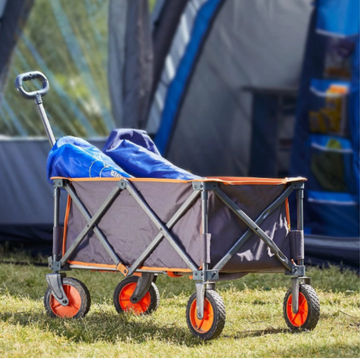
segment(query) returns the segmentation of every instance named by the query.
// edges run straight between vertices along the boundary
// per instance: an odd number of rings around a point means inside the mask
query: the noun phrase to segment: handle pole
[[[38,94],[35,99],[35,102],[37,106],[38,112],[40,116],[46,133],[51,146],[52,147],[53,147],[56,141],[55,137],[53,132],[43,104],[42,98],[40,94]]]

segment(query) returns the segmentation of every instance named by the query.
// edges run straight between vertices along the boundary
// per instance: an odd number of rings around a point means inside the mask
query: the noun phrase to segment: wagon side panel
[[[127,190],[122,190],[98,224],[99,229],[103,232],[115,252],[126,265],[131,265],[138,257],[159,232],[155,225],[144,212]],[[141,182],[133,182],[136,188],[146,202],[154,211],[163,223],[167,222],[193,191],[191,183]],[[170,232],[196,265],[200,265],[202,258],[202,248],[199,243],[200,217],[200,201],[196,200],[186,213],[176,223]],[[77,194],[92,216],[105,200],[112,189],[116,186],[116,182],[104,181],[77,181],[72,183]],[[113,262],[92,231],[82,242],[70,260],[88,264],[113,264]],[[164,238],[143,265],[149,267],[187,269],[186,265],[176,252]],[[78,209],[71,203],[68,221],[65,244],[65,251],[73,243],[80,232],[86,225],[86,221]]]
[[[249,228],[214,194],[211,194],[209,201],[209,233],[211,233],[211,265],[214,266],[226,253],[232,246]],[[222,271],[230,273],[241,272],[283,271],[285,269],[270,249],[257,235],[253,234],[247,241],[226,265]],[[284,190],[285,185],[221,185],[221,188],[251,219],[255,220],[267,206],[271,204]],[[260,226],[265,232],[277,245],[288,258],[290,254],[290,246],[287,236],[289,229],[286,213],[286,207],[284,203],[270,215]]]

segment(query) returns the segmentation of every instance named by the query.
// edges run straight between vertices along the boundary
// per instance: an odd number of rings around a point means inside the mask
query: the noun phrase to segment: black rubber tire
[[[314,289],[310,285],[306,284],[300,284],[299,293],[303,294],[307,302],[308,307],[308,311],[306,319],[304,323],[300,326],[296,326],[290,321],[287,310],[287,305],[289,297],[291,294],[291,289],[289,289],[285,295],[283,303],[283,314],[285,321],[287,325],[291,330],[296,331],[313,330],[316,326],[318,322],[320,315],[320,303],[317,295]]]
[[[66,306],[59,305],[58,309],[61,311],[57,314],[55,310],[52,308],[51,304],[54,298],[51,289],[48,287],[45,293],[44,300],[44,304],[47,314],[52,317],[71,318],[75,319],[84,317],[88,312],[90,308],[91,303],[91,299],[90,294],[86,286],[80,281],[74,278],[68,277],[64,277],[62,280],[63,285],[67,285],[75,288],[78,292],[80,296],[81,302],[78,311],[70,316],[61,316],[59,315],[62,311],[68,307],[72,306],[72,299],[69,298],[70,303]]]
[[[155,311],[158,307],[160,302],[160,296],[159,291],[157,287],[154,282],[152,282],[149,290],[145,296],[137,304],[143,300],[148,293],[150,296],[150,303],[146,310],[140,313],[137,313],[137,315],[148,315]],[[123,288],[127,285],[131,283],[137,283],[139,276],[131,276],[126,278],[119,283],[115,289],[113,297],[113,301],[116,311],[121,314],[127,311],[120,306],[119,296]]]
[[[225,306],[223,300],[219,294],[214,290],[207,290],[205,295],[205,299],[209,301],[212,307],[213,311],[213,322],[209,330],[205,332],[199,332],[199,330],[195,328],[191,320],[191,309],[194,302],[195,302],[194,306],[196,306],[196,293],[192,294],[188,302],[186,312],[186,318],[188,327],[192,334],[204,340],[208,340],[213,339],[219,336],[224,328],[226,317]]]

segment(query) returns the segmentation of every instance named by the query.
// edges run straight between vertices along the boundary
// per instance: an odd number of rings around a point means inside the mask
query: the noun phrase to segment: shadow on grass
[[[39,299],[39,293],[44,293],[47,287],[44,276],[51,270],[46,269],[46,259],[40,256],[36,258],[30,256],[23,251],[15,252],[11,252],[0,245],[0,265],[6,273],[8,266],[13,270],[10,279],[8,275],[2,277],[0,272],[0,288],[5,287],[10,294],[16,296],[21,296],[26,295],[33,299]],[[359,275],[352,271],[334,266],[330,266],[324,270],[314,267],[307,267],[308,274],[312,279],[312,284],[316,291],[330,291],[335,293],[342,292],[350,296],[359,293]],[[290,287],[290,278],[281,273],[251,273],[238,280],[219,282],[217,286],[220,293],[229,289],[237,291],[250,290],[259,290],[264,291],[266,298],[266,292],[278,289],[286,289]],[[89,289],[94,300],[98,302],[103,302],[104,296],[111,297],[118,281],[122,279],[119,273],[105,274],[73,270],[68,272],[68,276],[77,278],[84,282]],[[168,299],[174,298],[180,295],[184,294],[189,297],[194,291],[194,281],[189,280],[187,275],[178,279],[168,278],[164,276],[159,276],[157,283],[163,298]]]
[[[46,332],[50,332],[57,336],[64,337],[73,342],[80,343],[94,343],[99,341],[103,341],[115,344],[116,342],[129,341],[140,343],[144,343],[150,340],[156,340],[177,345],[185,345],[190,347],[200,345],[203,341],[192,336],[189,331],[185,328],[180,327],[173,323],[162,326],[158,325],[151,316],[145,317],[137,317],[133,315],[121,315],[101,313],[89,314],[85,319],[53,319],[40,312],[23,312],[13,313],[8,312],[4,313],[0,313],[0,320],[11,325],[16,325],[36,327],[41,330]]]
[[[53,319],[40,312],[21,312],[13,313],[8,312],[4,313],[0,313],[0,320],[11,325],[16,325],[36,327],[43,331],[50,332],[57,336],[64,337],[71,341],[78,343],[94,343],[98,341],[103,341],[115,344],[116,342],[129,341],[140,343],[144,343],[150,340],[156,340],[176,345],[185,345],[189,347],[194,347],[205,344],[204,341],[193,336],[187,328],[181,327],[173,323],[172,324],[158,325],[151,316],[145,317],[137,317],[133,315],[120,315],[101,313],[89,314],[85,319]],[[289,333],[291,330],[283,329],[267,328],[263,330],[243,331],[237,333],[232,336],[226,335],[221,335],[222,338],[240,339],[264,336],[270,334]]]
[[[235,340],[238,339],[242,339],[251,337],[252,338],[258,337],[270,334],[293,333],[289,329],[283,328],[278,329],[274,328],[266,328],[268,329],[260,330],[254,330],[242,331],[237,333],[232,336],[227,335],[223,335],[224,338],[230,338]]]
[[[349,270],[341,270],[334,266],[323,270],[313,267],[309,268],[308,275],[312,280],[311,284],[316,291],[323,291],[336,293],[343,292],[350,296],[359,292],[359,277],[356,273]],[[254,290],[264,291],[266,297],[266,292],[281,289],[287,290],[291,286],[290,277],[281,273],[253,273],[236,280],[221,281],[217,283],[217,288],[220,293],[230,289],[235,291]],[[172,298],[180,295],[184,293],[190,294],[194,292],[194,283],[185,277],[178,279],[171,279],[159,277],[158,281],[159,289],[166,288],[167,291],[161,295],[165,298]]]

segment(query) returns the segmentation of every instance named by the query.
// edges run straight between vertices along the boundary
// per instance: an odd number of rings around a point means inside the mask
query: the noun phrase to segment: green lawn
[[[194,283],[186,278],[172,279],[162,276],[158,278],[157,285],[160,291],[161,300],[159,309],[150,316],[118,315],[112,304],[112,295],[117,282],[122,278],[118,274],[83,271],[71,271],[67,275],[80,279],[89,288],[92,299],[92,306],[87,316],[80,320],[50,319],[45,313],[41,299],[46,289],[45,275],[49,269],[28,264],[18,265],[0,262],[0,357],[7,357],[360,357],[360,311],[359,278],[355,273],[348,271],[341,272],[337,267],[323,270],[313,268],[307,269],[321,302],[321,316],[317,327],[313,332],[292,333],[287,329],[282,314],[282,301],[290,280],[281,274],[269,274],[249,275],[239,280],[220,283],[217,288],[225,302],[227,319],[224,330],[219,338],[205,343],[193,337],[187,328],[185,314],[186,304],[193,290]],[[29,261],[25,256],[22,260]]]

